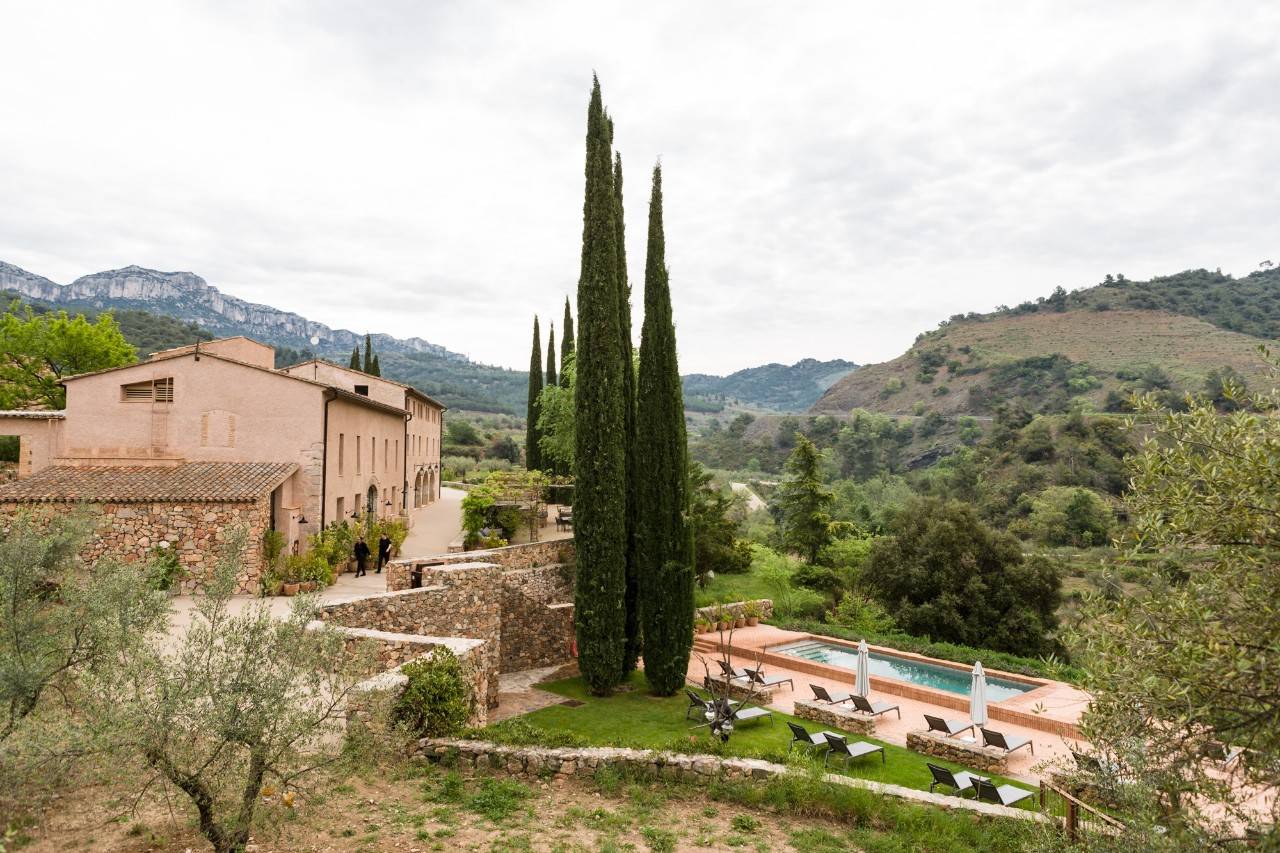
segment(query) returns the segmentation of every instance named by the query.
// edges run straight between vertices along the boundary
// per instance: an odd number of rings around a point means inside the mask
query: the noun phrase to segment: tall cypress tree
[[[354,348],[349,363],[349,368],[353,370],[361,370],[360,349],[358,343]]]
[[[674,694],[685,682],[692,641],[694,575],[687,528],[688,499],[685,419],[665,253],[660,166],[654,166],[644,283],[644,317],[641,336],[637,402],[637,441],[638,531],[636,536],[644,649],[644,673],[653,693],[663,696]]]
[[[626,508],[623,372],[620,319],[618,307],[616,204],[612,183],[610,139],[598,79],[593,78],[586,143],[584,218],[578,300],[574,521],[577,562],[574,615],[581,673],[592,693],[607,694],[622,680],[625,639],[626,537],[624,524]]]
[[[540,336],[538,319],[536,314],[534,320],[528,390],[525,468],[530,471],[542,469],[542,456],[539,442],[540,434],[537,423],[540,412],[539,396],[543,386],[542,377]]]
[[[365,347],[363,359],[363,365],[362,369],[366,374],[371,373],[372,369],[373,348],[371,342],[371,336],[366,333],[365,340]]]
[[[617,282],[621,356],[624,367],[622,390],[624,411],[626,506],[625,518],[627,551],[626,561],[625,626],[626,645],[623,662],[624,676],[634,670],[641,652],[642,640],[639,607],[636,546],[638,501],[636,477],[636,402],[633,351],[631,336],[631,305],[626,263],[622,181],[622,164],[620,154],[615,154],[613,181],[618,272]],[[610,118],[609,129],[612,143],[613,124]]]
[[[560,382],[564,387],[568,388],[568,376],[566,370],[567,359],[574,353],[575,348],[573,318],[570,309],[570,303],[566,296],[562,332],[560,364]]]
[[[380,377],[381,376],[379,355],[375,353],[373,357],[370,374],[376,377]]]
[[[550,329],[547,349],[546,364],[546,372],[545,387],[553,387],[558,384],[555,355],[555,337],[554,324],[552,324]]]

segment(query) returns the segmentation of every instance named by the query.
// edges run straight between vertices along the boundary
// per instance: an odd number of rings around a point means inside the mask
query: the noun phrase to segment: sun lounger
[[[854,695],[850,698],[856,710],[874,717],[889,711],[896,711],[899,720],[901,718],[901,713],[899,705],[886,702],[870,702],[866,697]]]
[[[1023,800],[1033,797],[1033,792],[1011,785],[1003,785],[997,786],[988,780],[982,779],[976,779],[975,784],[977,799],[1006,806],[1012,806]]]
[[[730,719],[735,722],[744,722],[764,717],[768,717],[772,726],[773,722],[772,713],[768,709],[760,707],[739,707],[730,709]]]
[[[985,746],[1003,749],[1007,753],[1023,747],[1029,747],[1032,755],[1034,755],[1034,744],[1030,738],[1011,736],[1007,736],[997,731],[991,730],[984,727],[980,727],[981,732]]]
[[[792,678],[781,676],[765,676],[762,669],[749,669],[747,671],[751,681],[758,685],[765,687],[774,687],[784,683],[788,684],[793,691],[794,689],[794,683]]]
[[[732,667],[727,661],[721,660],[717,661],[721,669],[723,676],[730,681],[745,679],[751,681],[751,670],[744,668],[740,668]]]
[[[836,733],[825,731],[814,734],[810,733],[803,727],[789,720],[787,724],[792,733],[792,738],[788,748],[788,753],[798,743],[807,748],[815,747],[824,748],[829,748],[828,735],[840,736]]]
[[[972,731],[977,725],[971,722],[967,723],[963,721],[947,720],[932,715],[924,714],[929,730],[942,733],[950,737],[954,737],[967,731]]]
[[[886,755],[883,747],[864,741],[857,741],[850,744],[845,737],[828,733],[826,737],[830,748],[824,757],[824,766],[833,755],[844,760],[846,767],[851,760],[877,752],[881,754],[883,764],[886,760]]]
[[[814,694],[816,700],[825,702],[829,704],[838,704],[848,701],[852,698],[852,694],[837,691],[835,692],[829,692],[825,687],[811,683],[810,686]]]
[[[963,798],[967,790],[975,790],[974,785],[976,780],[988,781],[987,777],[983,777],[964,771],[952,771],[935,764],[926,762],[933,778],[928,791],[933,792],[937,786],[941,785],[951,787],[957,795]]]

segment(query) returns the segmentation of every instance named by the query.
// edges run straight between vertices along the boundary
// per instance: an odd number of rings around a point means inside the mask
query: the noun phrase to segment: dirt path
[[[753,511],[767,508],[767,503],[754,492],[747,483],[731,482],[729,485],[736,494],[742,494],[745,498],[745,503],[748,511]]]

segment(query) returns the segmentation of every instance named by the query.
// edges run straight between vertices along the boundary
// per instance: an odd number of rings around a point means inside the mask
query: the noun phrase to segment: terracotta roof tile
[[[172,467],[138,466],[113,466],[91,467],[56,466],[48,468],[28,478],[0,484],[0,501],[29,502],[64,502],[79,501],[125,503],[162,501],[217,502],[253,501],[270,492],[297,469],[297,463],[273,463],[191,462]]]

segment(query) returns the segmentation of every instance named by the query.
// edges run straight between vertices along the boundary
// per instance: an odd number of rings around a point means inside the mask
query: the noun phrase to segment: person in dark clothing
[[[354,577],[358,578],[367,574],[366,567],[366,562],[371,553],[369,547],[365,542],[363,536],[359,536],[353,547],[353,553],[357,563],[357,569]]]
[[[378,544],[378,562],[377,573],[381,573],[383,566],[390,560],[392,543],[388,536],[384,533],[380,538]]]

